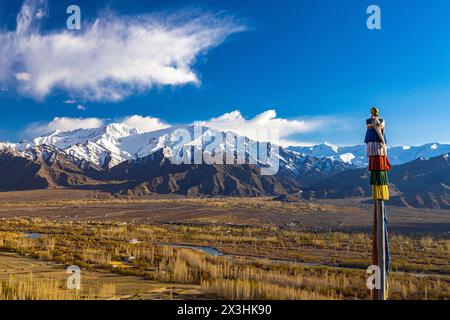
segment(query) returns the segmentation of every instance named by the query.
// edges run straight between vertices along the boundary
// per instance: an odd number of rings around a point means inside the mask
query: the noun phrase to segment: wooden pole
[[[383,200],[375,200],[376,211],[377,217],[377,241],[376,245],[377,251],[377,259],[378,265],[380,272],[380,280],[381,288],[377,290],[377,300],[386,300],[386,254],[385,223],[385,205]]]

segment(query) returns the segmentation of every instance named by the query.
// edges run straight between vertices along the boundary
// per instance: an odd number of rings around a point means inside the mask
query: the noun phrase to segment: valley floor
[[[210,298],[199,291],[199,286],[184,284],[174,284],[150,281],[141,277],[120,275],[112,273],[83,270],[82,275],[82,284],[79,292],[67,289],[65,283],[68,276],[64,265],[36,259],[13,252],[0,252],[0,281],[11,288],[17,287],[17,283],[24,285],[28,284],[29,288],[26,292],[22,292],[22,298],[18,289],[16,299],[31,297],[43,299],[189,299]],[[0,295],[1,299],[12,298],[12,296]],[[47,288],[41,293],[37,293],[42,287]]]
[[[9,192],[0,192],[0,218],[20,217],[27,218],[38,217],[59,220],[132,221],[144,223],[171,223],[214,224],[237,224],[256,225],[267,224],[290,228],[294,230],[329,231],[359,231],[370,232],[372,227],[372,208],[371,201],[367,199],[323,200],[319,202],[291,203],[274,201],[270,198],[191,198],[173,195],[167,196],[157,195],[145,198],[130,199],[113,197],[108,193],[66,189]],[[387,202],[390,232],[408,234],[450,234],[450,210],[417,209],[392,206]]]
[[[28,192],[0,193],[0,299],[17,298],[34,299],[218,299],[369,299],[370,293],[366,286],[366,267],[371,264],[371,207],[362,200],[292,203],[280,202],[265,198],[215,198],[155,197],[142,199],[116,199],[106,194],[76,190],[45,190]],[[388,207],[390,218],[391,278],[390,276],[391,299],[450,299],[450,212],[441,210],[424,210]],[[74,292],[65,289],[65,266],[74,264],[82,268],[82,290]]]

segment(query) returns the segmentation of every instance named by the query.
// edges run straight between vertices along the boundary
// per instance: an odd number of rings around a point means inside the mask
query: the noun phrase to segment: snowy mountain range
[[[258,142],[236,134],[231,134],[235,139],[227,141],[226,133],[207,127],[197,127],[200,132],[199,136],[194,136],[194,126],[171,127],[166,129],[143,133],[122,123],[113,123],[103,127],[92,129],[79,129],[65,132],[57,131],[28,140],[17,143],[0,143],[0,150],[10,149],[24,156],[32,156],[36,147],[41,146],[47,146],[54,147],[62,153],[80,162],[87,162],[105,168],[111,168],[125,161],[143,158],[163,149],[168,157],[172,155],[176,146],[179,150],[180,138],[180,131],[184,130],[192,139],[187,141],[184,145],[205,152],[206,142],[211,141],[211,137],[223,136],[222,142],[216,146],[215,153],[219,150],[225,154],[228,151],[236,153],[236,139],[241,139],[245,145],[246,159],[252,163],[259,163],[259,159],[248,159],[255,156],[249,152],[250,145]],[[281,148],[277,156],[283,166],[296,172],[296,163],[299,159],[303,159],[307,162],[307,156]],[[329,173],[329,169],[340,162],[327,158],[321,161],[320,169]],[[190,152],[190,148],[186,148],[187,152]]]
[[[171,154],[175,145],[179,144],[179,137],[176,129],[186,129],[193,136],[193,126],[173,127],[156,131],[141,133],[138,129],[132,128],[122,123],[113,123],[102,127],[93,129],[79,129],[65,132],[57,131],[18,143],[0,142],[0,151],[8,149],[13,150],[24,156],[32,156],[34,148],[38,146],[50,146],[55,148],[79,162],[87,162],[105,168],[111,168],[125,161],[145,157],[161,149],[165,149],[167,154]],[[325,142],[314,146],[292,146],[286,149],[281,148],[280,157],[281,166],[296,171],[296,163],[300,159],[314,158],[320,165],[309,163],[310,169],[328,170],[338,163],[351,165],[362,168],[367,166],[366,150],[364,145],[347,146],[339,146]],[[393,165],[403,164],[419,158],[429,159],[450,152],[450,144],[429,143],[419,146],[410,146],[388,147],[388,154],[390,161]],[[201,143],[208,140],[210,136],[216,135],[220,132],[210,128],[202,127],[201,136],[189,143],[193,148],[204,149]],[[236,152],[234,144],[230,146],[224,137],[224,143],[218,147],[224,152],[230,150]],[[248,145],[252,140],[235,134],[236,138],[243,138],[248,150]]]
[[[118,182],[128,190],[144,189],[145,193],[157,191],[198,194],[223,195],[229,194],[240,195],[275,195],[295,191],[328,176],[356,167],[350,164],[329,158],[317,158],[269,144],[272,156],[262,159],[250,151],[257,145],[261,149],[261,144],[243,136],[232,134],[233,139],[228,140],[229,134],[206,127],[195,128],[191,126],[175,127],[143,133],[122,123],[115,123],[96,129],[81,129],[65,132],[58,131],[18,143],[0,143],[0,179],[6,181],[4,186],[0,185],[0,190],[9,190],[12,185],[14,190],[27,188],[31,186],[74,187],[87,184],[110,185]],[[173,162],[174,156],[180,152],[180,142],[183,146],[182,151],[189,160],[197,151],[201,151],[203,158],[211,157],[218,152],[222,152],[225,158],[232,156],[232,165],[213,165],[205,163],[181,166]],[[19,168],[25,166],[36,168],[28,173],[32,176],[20,176],[20,181],[26,181],[25,186],[10,172],[12,167]],[[263,169],[275,161],[279,166],[276,176],[268,178],[258,177]],[[237,161],[236,143],[238,139],[244,144],[244,164]],[[211,138],[222,136],[214,151],[209,150],[205,142],[210,143]],[[180,130],[194,139],[181,142]],[[194,130],[201,133],[195,137]],[[211,182],[215,187],[210,190]]]
[[[250,151],[258,142],[232,133],[229,141],[229,134],[206,127],[179,126],[151,132],[141,132],[122,123],[114,123],[95,129],[80,129],[64,132],[58,131],[17,143],[0,143],[0,191],[29,190],[51,188],[79,188],[105,191],[118,196],[133,197],[155,193],[162,194],[172,193],[196,196],[277,196],[293,195],[306,199],[314,198],[368,196],[370,192],[367,177],[365,146],[340,147],[327,143],[311,147],[298,147],[282,148],[270,143],[271,154],[277,148],[270,159],[262,159]],[[394,167],[391,173],[393,190],[399,205],[436,208],[449,208],[448,170],[450,145],[432,143],[414,147],[390,147],[388,155]],[[197,151],[201,151],[203,158],[213,157],[216,152],[223,153],[223,158],[232,157],[232,163],[228,165],[201,163],[178,164],[173,161],[175,154],[192,160]],[[279,169],[275,175],[261,175],[263,166],[271,165],[275,159],[279,165]],[[235,146],[238,139],[244,144],[244,163],[237,161],[239,152]],[[214,153],[204,144],[219,137]],[[193,138],[186,141],[182,139],[182,132]],[[412,185],[404,181],[415,181]]]
[[[301,146],[292,146],[287,149],[315,157],[321,158],[326,157],[335,160],[339,160],[356,166],[362,168],[367,166],[367,162],[366,149],[365,145],[345,146],[342,147],[326,142],[325,143],[309,147]],[[388,157],[392,165],[399,165],[421,158],[427,159],[439,156],[450,152],[450,144],[430,143],[418,146],[396,146],[394,147],[388,146]]]

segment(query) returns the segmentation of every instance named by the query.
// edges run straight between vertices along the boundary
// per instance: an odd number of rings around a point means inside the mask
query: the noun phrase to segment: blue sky
[[[16,32],[16,18],[24,2],[15,0],[0,2],[1,47],[18,47],[24,57],[6,50],[0,63],[0,140],[16,141],[41,132],[57,117],[71,119],[90,119],[89,125],[123,120],[133,115],[153,118],[151,123],[182,124],[200,120],[213,123],[227,119],[234,130],[258,123],[257,116],[271,109],[266,124],[282,129],[286,143],[318,143],[326,141],[342,145],[363,143],[364,121],[372,104],[379,106],[386,121],[389,143],[396,145],[414,145],[429,142],[449,142],[450,60],[450,24],[447,17],[450,10],[450,2],[443,0],[428,1],[296,0],[289,1],[233,0],[215,1],[127,0],[91,1],[39,0],[26,2],[33,8],[43,8],[44,15],[23,36],[27,40],[11,40],[5,36]],[[57,41],[51,35],[67,33],[73,40],[89,31],[100,40],[111,37],[113,48],[119,48],[123,38],[129,39],[123,49],[130,49],[147,68],[136,69],[133,61],[125,60],[120,50],[112,53],[103,48],[83,49],[79,59],[75,47],[61,47],[54,62],[42,55],[48,49],[29,40],[37,34],[54,46]],[[82,31],[67,31],[65,27],[67,16],[66,9],[69,4],[79,4],[82,14]],[[152,21],[156,21],[155,28],[163,29],[180,28],[182,37],[153,45]],[[366,29],[366,9],[372,3],[381,7],[382,30]],[[126,28],[144,27],[148,41],[144,49],[131,40]],[[158,52],[170,52],[172,60],[168,65]],[[101,18],[100,31],[93,32],[92,25],[96,18]],[[111,74],[102,63],[115,65]],[[195,31],[187,26],[195,19]],[[59,75],[69,63],[67,75]],[[117,26],[108,33],[108,23]],[[235,110],[241,113],[220,117]],[[101,56],[89,61],[94,54]]]

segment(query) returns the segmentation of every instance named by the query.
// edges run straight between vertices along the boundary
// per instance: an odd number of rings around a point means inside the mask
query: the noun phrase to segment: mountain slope
[[[263,196],[284,194],[298,191],[300,186],[293,175],[283,174],[272,176],[261,175],[259,166],[246,164],[242,165],[207,165],[173,164],[167,156],[167,150],[162,149],[146,157],[135,160],[126,161],[110,169],[96,167],[89,163],[75,164],[67,156],[52,148],[40,146],[30,150],[26,155],[10,150],[0,151],[0,191],[29,190],[62,187],[100,189],[123,195],[145,195],[153,193],[173,193],[197,196],[203,195],[214,196]]]
[[[0,151],[0,191],[29,190],[62,187],[70,187],[91,184],[92,186],[101,182],[95,179],[100,177],[102,170],[87,162],[83,162],[78,165],[66,155],[60,152],[56,148],[45,146],[39,146],[24,152],[19,152],[10,148]]]
[[[242,165],[233,164],[229,165],[183,164],[174,164],[164,155],[165,151],[161,150],[145,158],[125,162],[111,169],[109,173],[111,179],[119,179],[127,177],[130,182],[120,187],[119,194],[140,195],[154,193],[174,193],[194,196],[205,195],[213,196],[217,195],[226,196],[261,196],[285,194],[298,191],[299,184],[294,182],[293,177],[271,176],[261,175],[259,166],[246,164]]]

